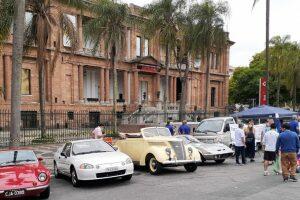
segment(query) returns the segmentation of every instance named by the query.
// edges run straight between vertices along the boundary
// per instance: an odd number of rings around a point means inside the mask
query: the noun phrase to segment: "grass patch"
[[[45,137],[41,138],[34,138],[32,141],[33,144],[37,144],[50,143],[54,143],[55,141],[55,139],[51,137]]]

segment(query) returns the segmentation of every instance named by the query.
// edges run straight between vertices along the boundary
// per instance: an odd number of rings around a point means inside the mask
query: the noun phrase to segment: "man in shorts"
[[[269,163],[275,161],[276,157],[276,144],[279,134],[280,133],[276,132],[276,126],[273,122],[270,126],[271,130],[267,131],[264,135],[262,143],[263,143],[264,149],[264,176],[270,175],[269,174],[268,169]]]

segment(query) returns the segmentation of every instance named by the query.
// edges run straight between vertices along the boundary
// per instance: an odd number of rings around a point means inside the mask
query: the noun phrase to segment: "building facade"
[[[112,109],[113,84],[112,79],[112,71],[106,58],[103,46],[100,46],[95,56],[91,54],[92,43],[84,40],[83,25],[91,15],[69,7],[64,7],[55,2],[51,11],[56,18],[59,11],[64,13],[73,23],[79,34],[78,49],[72,54],[70,50],[70,43],[67,37],[62,34],[60,41],[56,37],[59,27],[54,27],[47,49],[47,59],[45,76],[46,96],[46,110],[87,111],[103,111]],[[165,55],[163,46],[153,39],[146,38],[137,27],[126,27],[126,41],[120,53],[117,64],[118,76],[118,110],[123,110],[125,106],[127,111],[135,112],[141,104],[143,109],[162,110],[162,105],[165,88],[165,70],[164,65]],[[227,106],[228,100],[229,74],[229,55],[230,47],[233,43],[229,41],[223,52],[219,53],[211,53],[210,69],[209,108],[210,112],[223,112]],[[38,70],[36,64],[36,48],[32,46],[24,55],[22,70],[22,111],[39,111],[38,78]],[[206,59],[198,59],[191,61],[192,68],[189,74],[187,84],[187,110],[203,110],[205,105]],[[9,109],[11,97],[12,51],[12,35],[4,45],[0,58],[0,109]],[[182,88],[180,82],[179,73],[173,61],[170,69],[168,110],[178,110]],[[140,8],[130,3],[129,7],[133,15],[137,13]],[[56,45],[60,45],[60,50],[56,58],[54,58]],[[26,11],[26,24],[30,19],[32,14]]]

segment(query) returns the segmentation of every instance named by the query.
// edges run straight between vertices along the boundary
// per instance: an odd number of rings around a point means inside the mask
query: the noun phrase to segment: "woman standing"
[[[248,124],[248,126],[245,131],[246,139],[246,157],[250,158],[250,162],[254,162],[255,152],[255,133],[254,124],[253,120],[250,120]]]

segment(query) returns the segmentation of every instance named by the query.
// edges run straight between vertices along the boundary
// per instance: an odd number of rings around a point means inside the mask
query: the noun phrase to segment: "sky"
[[[230,65],[234,67],[243,66],[248,66],[254,54],[264,50],[265,44],[265,0],[259,0],[256,6],[252,11],[253,0],[227,0],[230,7],[230,14],[226,21],[226,29],[230,34],[230,39],[236,43],[231,47],[230,58]],[[282,36],[286,35],[290,35],[292,41],[300,41],[300,28],[299,24],[300,14],[300,0],[270,0],[271,4],[270,25],[270,38],[278,35]],[[140,6],[151,3],[151,0],[123,0],[123,2],[129,3],[133,3]]]

